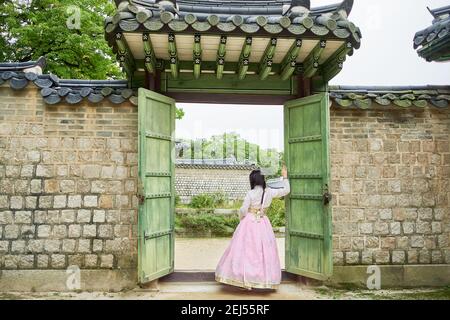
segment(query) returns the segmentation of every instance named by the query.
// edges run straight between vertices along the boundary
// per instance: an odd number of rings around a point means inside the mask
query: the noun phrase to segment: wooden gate
[[[329,144],[329,99],[328,94],[318,94],[286,103],[284,109],[285,137],[285,157],[291,185],[291,192],[286,201],[287,218],[286,243],[286,271],[322,281],[332,275],[332,224],[329,189],[330,177]]]
[[[174,267],[174,151],[175,109],[175,100],[146,89],[140,88],[138,105],[139,147],[139,186],[138,195],[140,200],[138,222],[138,275],[140,283],[146,283],[172,272]]]

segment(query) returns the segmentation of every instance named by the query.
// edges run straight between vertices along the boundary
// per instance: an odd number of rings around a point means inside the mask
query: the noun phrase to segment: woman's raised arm
[[[286,178],[284,178],[283,181],[283,188],[279,189],[271,189],[270,187],[270,191],[273,198],[278,198],[283,197],[289,194],[290,192],[290,187],[289,180]]]
[[[283,197],[289,194],[290,192],[290,186],[288,178],[288,174],[286,165],[283,164],[283,166],[281,172],[283,179],[283,188],[281,189],[270,189],[272,194],[272,197],[276,198]]]

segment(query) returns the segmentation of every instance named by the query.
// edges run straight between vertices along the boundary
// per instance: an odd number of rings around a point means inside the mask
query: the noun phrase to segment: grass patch
[[[236,215],[228,216],[222,216],[205,213],[198,214],[188,214],[175,217],[175,224],[176,228],[182,228],[192,233],[202,233],[211,232],[212,235],[217,236],[228,236],[232,234],[239,223],[239,219]]]
[[[387,300],[450,300],[450,287],[446,287],[444,288],[426,290],[422,290],[410,292],[401,292],[390,294],[385,294],[384,292],[380,294],[375,294],[371,295],[376,299]]]
[[[0,293],[0,300],[22,300],[27,299],[19,294],[5,293]]]
[[[213,236],[231,236],[240,221],[237,214],[227,215],[220,215],[214,214],[214,209],[227,209],[238,210],[242,205],[242,200],[236,201],[227,199],[227,196],[220,192],[213,194],[201,194],[193,196],[189,204],[181,204],[178,197],[176,203],[177,209],[191,209],[191,213],[187,210],[176,215],[175,221],[175,225],[178,230],[182,229],[185,232],[189,233],[210,234]],[[266,213],[273,227],[277,228],[285,226],[285,201],[280,199],[274,199],[271,204]]]
[[[354,299],[377,300],[450,300],[450,287],[430,289],[390,290],[369,291],[369,290],[356,289],[351,286],[347,288],[318,288],[314,290],[318,293],[326,298],[339,299]]]
[[[286,222],[285,215],[286,210],[285,207],[285,201],[281,199],[273,199],[272,203],[271,204],[266,213],[273,227],[284,227],[285,225],[285,220]]]

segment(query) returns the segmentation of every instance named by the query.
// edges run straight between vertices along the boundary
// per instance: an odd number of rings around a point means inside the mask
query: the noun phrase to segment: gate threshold
[[[168,275],[161,278],[160,281],[163,282],[215,282],[215,270],[175,270],[174,272]],[[289,273],[282,269],[282,282],[296,281],[297,277],[296,275]]]

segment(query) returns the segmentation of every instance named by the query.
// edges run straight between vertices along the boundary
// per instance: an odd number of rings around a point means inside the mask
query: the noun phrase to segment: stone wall
[[[219,192],[225,194],[230,200],[243,199],[250,188],[249,181],[249,174],[253,168],[249,166],[225,166],[223,169],[216,166],[200,165],[176,165],[176,170],[175,189],[180,198],[183,203],[189,202],[192,196],[200,194],[211,194]]]
[[[450,187],[450,145],[449,141],[450,125],[450,113],[447,109],[403,110],[397,108],[391,110],[375,111],[353,111],[332,109],[331,122],[331,147],[333,207],[334,244],[334,261],[335,265],[378,264],[433,264],[450,263],[449,235],[450,231],[449,197]]]
[[[78,265],[83,269],[104,270],[108,269],[135,272],[137,263],[137,200],[136,196],[137,176],[137,108],[127,103],[113,105],[107,101],[94,105],[84,101],[75,106],[61,104],[54,106],[45,105],[37,88],[30,85],[26,90],[14,91],[4,85],[0,89],[0,270],[63,269],[70,265]],[[450,152],[449,138],[450,116],[446,109],[403,110],[395,107],[378,111],[355,111],[332,108],[331,121],[331,147],[334,241],[334,261],[336,265],[392,264],[435,264],[450,263],[449,235],[450,231],[449,203]],[[241,192],[248,189],[248,172],[242,175]],[[238,182],[242,172],[233,172]]]
[[[117,107],[107,102],[93,105],[85,101],[76,106],[65,105],[51,106],[44,104],[37,88],[31,86],[26,89],[16,92],[7,87],[0,88],[0,269],[61,269],[73,264],[85,269],[136,269],[137,257],[136,225],[137,221],[136,201],[137,151],[137,108],[125,103]]]

